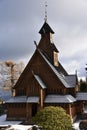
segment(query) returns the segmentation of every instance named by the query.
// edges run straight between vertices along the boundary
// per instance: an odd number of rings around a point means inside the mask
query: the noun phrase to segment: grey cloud
[[[70,56],[66,57],[62,56],[61,59],[61,61],[65,67],[68,72],[75,73],[76,69],[78,73],[79,78],[80,77],[82,77],[87,76],[85,69],[87,62],[86,58],[87,60],[87,49],[84,50],[80,51],[78,51],[71,56],[69,57]]]
[[[42,25],[44,21],[45,12],[43,11],[45,10],[44,5],[44,1],[40,0],[2,0],[4,1],[0,1],[0,60],[13,59],[21,59],[25,57],[25,58],[29,56],[34,52],[35,48],[33,41],[36,40],[38,44],[40,38],[40,34],[39,36],[38,32]],[[84,67],[83,67],[86,62],[86,58],[87,54],[86,55],[87,45],[87,17],[87,1],[85,0],[48,0],[48,6],[47,10],[48,16],[48,22],[52,28],[55,32],[55,35],[53,36],[54,42],[60,52],[59,55],[60,59],[65,66],[68,71],[73,72],[74,68],[79,70],[79,75],[82,76],[86,74],[83,71]]]

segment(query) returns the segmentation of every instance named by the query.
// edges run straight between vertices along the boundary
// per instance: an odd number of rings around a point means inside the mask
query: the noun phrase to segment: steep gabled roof
[[[62,72],[61,74],[61,70],[64,71],[64,70],[63,67],[58,67],[60,68],[58,69],[56,69],[56,68],[49,60],[41,51],[41,50],[37,48],[35,52],[32,57],[33,59],[35,55],[37,51],[38,53],[39,51],[39,53],[46,63],[47,63],[54,73],[58,78],[63,85],[67,88],[74,88],[76,85],[76,75],[68,75],[65,71],[64,74],[65,72],[65,76]],[[19,79],[14,87],[15,88],[18,86],[20,86],[24,79],[26,74],[30,71],[32,73],[31,71],[33,70],[29,70],[30,68],[29,64],[30,66],[30,61],[28,64],[21,75]],[[40,85],[43,89],[47,88],[45,84],[39,75],[34,75],[35,78]],[[60,66],[62,64],[58,65]]]
[[[54,32],[46,21],[45,22],[39,32],[40,34],[49,33],[50,33],[50,32],[54,34]]]
[[[61,82],[66,88],[71,88],[76,86],[72,86],[68,80],[69,79],[71,78],[69,76],[66,81],[66,77],[58,72],[55,67],[51,64],[44,54],[39,50],[41,49],[38,49],[38,51],[43,58],[50,67],[55,74]],[[74,81],[73,80],[73,82],[74,82]]]

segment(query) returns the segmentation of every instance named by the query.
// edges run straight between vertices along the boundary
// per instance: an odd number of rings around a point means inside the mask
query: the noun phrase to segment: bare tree
[[[14,85],[14,69],[15,63],[12,61],[6,61],[5,63],[7,67],[10,67],[10,71],[11,69],[10,74],[11,85],[11,89]]]
[[[0,76],[1,74],[0,78],[1,76],[0,81],[0,85],[1,83],[4,84],[0,86],[4,86],[9,89],[10,86],[10,88],[14,86],[14,85],[17,81],[19,77],[23,71],[24,67],[24,63],[23,62],[15,63],[14,61],[10,60],[11,61],[0,62]]]

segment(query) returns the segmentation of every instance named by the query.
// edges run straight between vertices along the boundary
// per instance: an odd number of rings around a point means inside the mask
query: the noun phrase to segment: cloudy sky
[[[0,61],[10,60],[19,61],[23,61],[26,63],[28,62],[35,49],[35,46],[33,41],[36,40],[38,44],[40,39],[40,35],[38,33],[40,29],[44,22],[45,12],[45,0],[0,0]],[[47,0],[48,5],[47,10],[48,23],[54,31],[55,33],[53,36],[53,40],[59,51],[59,60],[69,73],[73,73],[77,70],[79,78],[80,77],[82,77],[86,75],[85,69],[87,61],[87,0]]]

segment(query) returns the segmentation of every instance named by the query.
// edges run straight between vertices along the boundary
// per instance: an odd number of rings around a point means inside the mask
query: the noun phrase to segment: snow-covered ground
[[[7,130],[14,130],[12,129],[17,130],[28,130],[33,127],[31,126],[27,125],[29,126],[17,125],[12,125],[11,127],[6,129]]]
[[[79,127],[80,120],[79,120],[75,122],[74,121],[73,128],[76,130],[80,130]]]
[[[8,130],[13,130],[11,129],[18,130],[28,130],[33,127],[30,125],[25,125],[27,126],[22,125],[18,125],[22,122],[20,121],[6,121],[6,115],[2,115],[1,117],[0,115],[0,127],[3,126],[1,127],[5,126],[5,127],[10,125],[10,128],[5,129]]]
[[[75,130],[80,130],[79,125],[81,121],[82,120],[77,120],[79,121],[74,122],[73,127]],[[87,107],[84,108],[84,113],[87,113]]]
[[[0,117],[0,126],[3,125],[11,125],[20,124],[22,122],[20,121],[6,121],[6,114],[1,116]]]
[[[6,129],[6,130],[10,130],[14,128],[14,130],[29,130],[27,129],[31,128],[33,127],[30,125],[25,126],[23,125],[18,125],[22,122],[20,121],[6,121],[6,115],[2,115],[1,117],[0,115],[0,126],[6,126],[11,125],[11,127]],[[73,128],[76,130],[80,130],[79,127],[80,120],[78,121],[77,121],[73,124]]]

